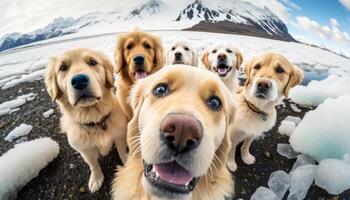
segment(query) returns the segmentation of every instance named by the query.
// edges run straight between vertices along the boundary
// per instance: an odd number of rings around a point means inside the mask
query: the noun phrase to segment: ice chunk
[[[5,138],[6,141],[11,142],[16,139],[22,136],[28,135],[33,128],[31,125],[23,124],[21,124],[21,125],[12,130]]]
[[[294,151],[290,144],[278,144],[277,147],[277,152],[281,155],[289,159],[293,159],[297,157],[298,155],[298,153]]]
[[[25,99],[26,101],[30,101],[34,99],[37,94],[36,94],[32,92],[31,93],[25,94],[17,97],[17,99]]]
[[[330,194],[335,195],[339,194],[348,189],[350,189],[350,164],[345,162],[346,161],[335,159],[325,159],[320,162],[318,169],[316,173],[315,182],[318,186],[324,189]]]
[[[297,159],[293,166],[291,170],[291,172],[295,170],[297,168],[301,166],[307,165],[310,164],[315,164],[316,162],[313,158],[309,156],[304,154],[299,154],[301,155],[298,155]]]
[[[32,179],[38,175],[41,169],[42,169],[58,155],[59,151],[59,145],[54,141],[50,138],[46,137],[15,145],[13,149],[11,149],[0,157],[0,199],[15,199],[17,191],[18,191],[26,184]]]
[[[305,165],[295,169],[294,171],[290,173],[291,178],[290,183],[290,187],[289,191],[288,200],[303,200],[305,197],[309,188],[314,180],[317,168],[317,165]]]
[[[281,124],[278,129],[278,132],[283,135],[290,136],[293,132],[296,127],[295,123],[292,121],[283,120],[281,123]]]
[[[309,104],[318,105],[325,101],[326,99],[331,98],[335,98],[340,96],[346,93],[350,95],[350,77],[346,76],[339,77],[335,75],[331,75],[323,80],[318,81],[314,80],[312,81],[306,86],[299,85],[291,89],[289,96],[294,102],[301,104]]]
[[[284,119],[287,121],[291,121],[294,122],[296,126],[303,120],[299,117],[292,116],[288,116]]]
[[[26,103],[26,100],[24,99],[15,99],[13,100],[1,103],[0,106],[0,110],[10,109],[18,107]]]
[[[273,192],[269,189],[265,187],[262,187],[262,186],[258,188],[257,189],[253,194],[254,195],[252,195],[250,200],[279,200],[279,199],[274,192]]]
[[[268,183],[269,188],[274,192],[279,199],[282,199],[284,196],[290,185],[290,177],[285,171],[279,170],[272,173],[271,174]]]
[[[293,111],[297,112],[301,112],[302,110],[297,107],[298,106],[294,104],[290,104],[291,107]]]
[[[350,152],[350,128],[349,124],[350,120],[350,95],[346,94],[336,99],[331,99],[327,100],[314,110],[307,113],[302,121],[294,131],[290,139],[290,143],[295,151],[303,153],[311,156],[318,161],[329,158],[343,159],[344,155]]]
[[[49,109],[49,110],[43,113],[43,117],[46,118],[50,117],[50,114],[51,116],[54,112],[54,110],[53,109]]]

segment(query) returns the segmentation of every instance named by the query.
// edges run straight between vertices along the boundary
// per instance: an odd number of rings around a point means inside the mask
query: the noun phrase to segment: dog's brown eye
[[[174,51],[175,49],[175,47],[172,47],[171,50]]]
[[[184,50],[189,51],[189,48],[188,47],[184,47]]]
[[[254,69],[258,70],[262,67],[261,66],[260,64],[256,64],[254,67]]]
[[[154,95],[158,97],[162,97],[167,95],[169,93],[169,89],[168,85],[164,83],[162,83],[158,84],[155,88],[154,86],[153,93]]]
[[[220,98],[216,96],[211,96],[207,101],[207,103],[208,107],[215,111],[221,110],[220,109],[222,104]]]
[[[97,65],[97,61],[93,59],[90,59],[88,64],[91,66],[96,66]]]
[[[68,68],[68,66],[64,63],[63,62],[60,66],[60,71],[66,71]]]
[[[216,53],[217,51],[215,48],[212,52],[212,53]]]
[[[283,73],[286,71],[280,66],[278,66],[275,68],[275,72],[278,73]]]
[[[128,44],[126,48],[129,50],[133,48],[133,44]]]
[[[231,53],[232,53],[232,50],[228,49],[226,49],[226,52]]]
[[[150,49],[151,47],[148,43],[144,43],[144,47],[147,49]]]

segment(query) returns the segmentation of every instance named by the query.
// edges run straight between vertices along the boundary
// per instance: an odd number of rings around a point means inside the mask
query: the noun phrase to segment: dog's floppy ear
[[[148,85],[144,79],[142,79],[137,82],[131,90],[130,92],[129,99],[129,104],[131,107],[133,112],[133,116],[131,120],[129,121],[127,129],[127,143],[129,148],[130,154],[131,155],[137,153],[139,142],[134,141],[139,139],[139,124],[138,120],[139,118],[139,114],[144,98],[143,94],[144,92],[145,87]]]
[[[103,65],[105,68],[105,74],[106,80],[105,87],[108,89],[110,89],[114,87],[114,81],[113,70],[113,66],[111,62],[105,57],[103,55],[102,62],[103,60]]]
[[[126,63],[124,59],[123,52],[123,48],[125,40],[124,36],[123,35],[119,36],[119,37],[115,47],[115,53],[114,57],[116,66],[115,71],[116,74],[120,72],[122,70]]]
[[[250,76],[252,65],[254,61],[252,60],[251,60],[245,64],[244,69],[245,74],[246,78],[245,83],[244,81],[244,86],[247,86],[250,82],[251,81],[250,78],[251,80]]]
[[[240,51],[237,50],[235,54],[236,54],[236,68],[238,71],[240,67],[243,62],[243,57]]]
[[[46,69],[45,80],[44,78],[45,85],[50,96],[53,102],[58,99],[62,96],[62,93],[59,88],[57,83],[57,79],[55,70],[55,66],[57,61],[57,59],[53,57],[48,65]]]
[[[154,60],[155,67],[160,68],[164,66],[165,62],[165,55],[164,51],[161,41],[161,39],[157,37],[155,39],[154,37],[155,47],[155,62]]]
[[[191,61],[192,65],[193,66],[197,66],[198,62],[198,58],[197,49],[193,48],[191,48],[192,58],[192,63]]]
[[[201,57],[201,61],[205,67],[206,69],[210,69],[210,65],[208,55],[209,57],[209,52],[210,51],[206,50],[202,53]]]
[[[289,92],[291,88],[297,85],[302,82],[303,78],[304,78],[304,74],[303,70],[298,67],[299,66],[293,65],[292,66],[292,71],[289,77],[289,79],[283,91],[285,97],[288,97]]]

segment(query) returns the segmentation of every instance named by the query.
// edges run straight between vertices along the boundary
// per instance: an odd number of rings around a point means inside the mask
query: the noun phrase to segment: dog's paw
[[[234,161],[228,161],[227,163],[227,167],[231,172],[235,172],[236,171],[238,167],[236,162]]]
[[[98,172],[91,172],[91,174],[89,180],[89,186],[88,184],[90,192],[93,193],[99,190],[102,185],[104,180],[104,176],[102,172],[100,171]]]
[[[245,155],[242,155],[242,159],[245,164],[249,165],[254,164],[256,160],[254,156],[249,153]]]

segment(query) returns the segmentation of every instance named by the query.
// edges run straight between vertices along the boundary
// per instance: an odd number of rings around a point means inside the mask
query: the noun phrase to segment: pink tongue
[[[221,74],[225,74],[227,72],[227,68],[218,68],[218,73]]]
[[[185,185],[190,182],[193,178],[189,172],[181,166],[174,161],[174,162],[167,163],[161,164],[154,164],[155,170],[159,175],[160,179],[161,179],[170,183],[181,185]]]
[[[147,73],[142,71],[143,72],[136,72],[135,75],[136,79],[141,79],[147,77]]]

